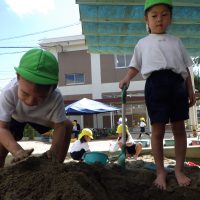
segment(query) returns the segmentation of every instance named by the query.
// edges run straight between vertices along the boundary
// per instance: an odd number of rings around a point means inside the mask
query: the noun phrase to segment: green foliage
[[[194,78],[195,90],[196,88],[199,92],[200,90],[200,76],[198,74],[194,74]]]
[[[116,130],[116,128],[109,128],[105,130],[108,135],[117,135]]]
[[[25,126],[25,128],[23,134],[24,137],[28,137],[30,139],[34,139],[34,137],[36,137],[40,135],[37,131],[28,124]]]
[[[198,68],[198,70],[196,71],[194,71],[194,79],[195,89],[199,91],[200,91],[200,76],[199,69],[200,65],[199,67],[200,63],[200,56],[196,56],[198,57],[193,57],[192,59],[194,64],[193,65],[193,66]]]
[[[200,56],[196,56],[198,57],[193,58],[194,65],[199,65],[200,63]]]

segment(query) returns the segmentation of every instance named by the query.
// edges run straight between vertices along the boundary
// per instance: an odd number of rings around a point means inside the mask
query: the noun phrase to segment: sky
[[[29,48],[15,48],[18,47],[38,47],[41,39],[51,38],[69,36],[78,35],[82,34],[80,18],[79,13],[79,9],[78,4],[76,4],[75,0],[0,0],[0,25],[1,29],[0,36],[0,90],[16,75],[14,68],[18,66],[21,57]]]

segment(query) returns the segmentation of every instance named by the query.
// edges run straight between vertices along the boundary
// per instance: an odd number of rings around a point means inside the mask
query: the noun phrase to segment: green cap
[[[145,11],[149,8],[157,4],[166,4],[172,6],[172,0],[146,0],[145,3],[144,9]]]
[[[16,72],[22,77],[25,79],[37,84],[47,85],[51,85],[59,83],[58,82],[58,73],[59,71],[58,64],[57,60],[53,54],[49,52],[42,49],[31,49],[23,55],[21,59],[18,67],[15,67]]]

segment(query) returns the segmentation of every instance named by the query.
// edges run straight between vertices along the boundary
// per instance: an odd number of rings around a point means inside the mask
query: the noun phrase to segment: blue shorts
[[[146,81],[145,88],[145,99],[148,112],[151,122],[151,124],[156,123],[165,123],[178,121],[183,120],[187,120],[189,117],[189,108],[188,95],[185,81],[180,74],[175,73],[170,70],[162,70],[153,72],[150,76]]]
[[[140,132],[143,133],[145,132],[145,127],[140,127]]]
[[[45,133],[52,129],[52,128],[47,127],[37,124],[29,122],[19,122],[12,118],[10,124],[9,124],[10,126],[10,130],[16,141],[17,141],[21,140],[23,136],[23,132],[26,125],[27,124],[29,124],[31,126],[37,131],[41,134]]]
[[[80,160],[78,161],[82,160],[82,158],[84,154],[85,153],[86,153],[85,149],[81,149],[80,151],[71,152],[70,155],[72,158],[72,159],[76,160]]]
[[[136,144],[131,145],[133,146],[126,146],[126,149],[129,154],[133,156],[134,154],[135,156],[136,150]]]

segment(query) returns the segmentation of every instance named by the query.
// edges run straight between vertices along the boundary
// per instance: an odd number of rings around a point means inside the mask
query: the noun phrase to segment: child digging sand
[[[129,126],[125,125],[126,133],[125,139],[126,145],[126,158],[131,159],[129,158],[134,157],[134,158],[136,161],[138,157],[142,150],[142,145],[143,144],[139,143],[136,144],[133,139],[128,129],[128,127]],[[122,148],[122,124],[119,124],[117,128],[117,131],[116,131],[118,135],[117,141],[120,148]]]
[[[22,140],[24,128],[27,123],[30,125],[41,134],[42,134],[54,128],[54,133],[51,148],[42,156],[53,161],[63,162],[66,156],[69,146],[72,129],[72,123],[68,120],[66,118],[63,99],[61,93],[56,89],[58,81],[58,63],[54,55],[47,51],[40,49],[32,49],[23,55],[20,61],[19,66],[15,69],[17,73],[17,78],[13,80],[5,87],[0,96],[0,167],[4,166],[6,156],[9,152],[14,156],[13,163],[24,159],[31,155],[33,149],[24,150],[16,141]]]
[[[184,121],[189,118],[189,106],[193,106],[195,103],[195,98],[190,75],[188,67],[192,66],[192,61],[185,49],[181,41],[177,38],[166,33],[167,29],[172,21],[172,12],[173,8],[171,0],[146,0],[144,10],[145,21],[148,29],[149,35],[140,40],[135,47],[133,55],[128,72],[120,82],[118,87],[123,88],[124,85],[129,86],[130,81],[140,71],[143,76],[146,80],[145,89],[145,100],[152,127],[152,131],[151,142],[153,155],[155,160],[157,177],[154,182],[156,187],[162,190],[166,190],[166,173],[164,169],[163,156],[163,141],[165,130],[165,126],[170,120],[175,141],[175,149],[176,159],[175,174],[177,181],[180,186],[188,186],[191,180],[183,172],[184,163],[187,144],[187,140]]]

